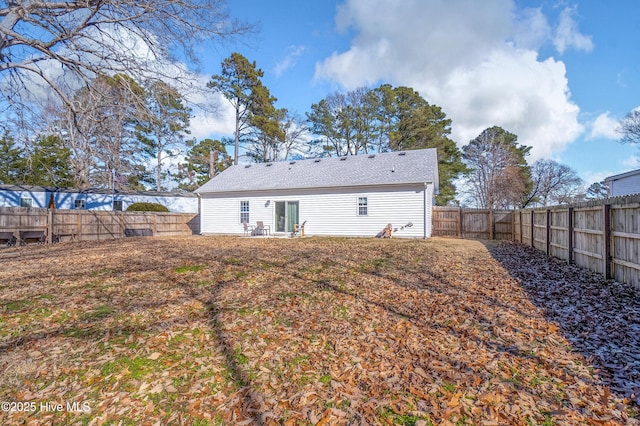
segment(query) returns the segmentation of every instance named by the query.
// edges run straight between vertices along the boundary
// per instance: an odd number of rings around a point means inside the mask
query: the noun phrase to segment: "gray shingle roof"
[[[439,182],[436,149],[423,149],[399,152],[381,153],[373,155],[364,155],[266,163],[236,165],[229,168],[195,191],[201,193],[235,192],[268,190],[340,187],[379,185],[408,184],[429,182],[434,183],[437,194]]]
[[[638,170],[634,170],[627,172],[607,177],[604,180],[604,182],[608,182],[617,180],[628,177],[634,176],[638,174],[640,174],[640,169],[636,169]]]

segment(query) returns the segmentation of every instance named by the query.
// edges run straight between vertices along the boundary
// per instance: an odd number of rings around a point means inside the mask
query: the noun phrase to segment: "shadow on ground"
[[[543,313],[547,320],[556,324],[574,350],[584,355],[588,362],[600,370],[601,381],[610,387],[612,393],[640,404],[640,293],[631,286],[604,279],[601,275],[547,256],[540,251],[518,243],[506,242],[501,243],[485,242],[485,246],[492,255],[526,291],[531,302]]]

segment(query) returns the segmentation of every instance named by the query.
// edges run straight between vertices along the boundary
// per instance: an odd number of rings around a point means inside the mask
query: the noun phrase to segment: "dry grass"
[[[141,239],[60,244],[52,247],[23,247],[0,250],[0,401],[35,402],[36,412],[0,413],[1,424],[174,424],[197,425],[234,424],[497,424],[634,424],[637,409],[624,394],[610,390],[606,373],[573,348],[560,326],[548,320],[548,311],[532,302],[526,290],[480,242],[432,238],[428,241],[357,239],[270,239],[193,237]],[[68,412],[65,403],[85,403],[86,411]],[[43,402],[63,403],[63,412],[51,412]]]

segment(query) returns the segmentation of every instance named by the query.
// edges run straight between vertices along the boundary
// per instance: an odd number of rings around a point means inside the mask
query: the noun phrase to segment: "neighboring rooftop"
[[[101,188],[89,188],[85,189],[52,187],[25,185],[16,185],[0,184],[0,190],[13,191],[25,191],[34,193],[37,192],[48,192],[90,194],[106,194],[127,195],[157,196],[174,197],[196,197],[196,195],[190,192],[176,192],[154,191],[121,190],[115,190],[114,193],[111,189]]]
[[[627,172],[607,177],[604,180],[604,182],[607,182],[629,177],[634,176],[640,174],[640,169],[636,170],[634,170]]]
[[[426,183],[434,183],[437,192],[439,186],[436,148],[416,150],[337,157],[266,163],[241,164],[232,166],[195,191],[197,193],[233,192],[265,190],[318,188]]]

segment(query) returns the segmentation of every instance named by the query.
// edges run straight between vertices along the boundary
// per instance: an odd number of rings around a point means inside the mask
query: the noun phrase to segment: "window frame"
[[[86,208],[86,204],[85,199],[78,198],[74,200],[74,209],[81,210],[85,210]],[[80,204],[80,208],[79,206]]]
[[[250,224],[250,201],[248,200],[242,200],[243,201],[240,201],[239,211],[240,215],[239,213],[240,224],[245,223]]]
[[[124,204],[123,200],[113,200],[112,207],[113,211],[123,211],[124,209]],[[119,206],[119,208],[116,208],[117,203]]]
[[[359,196],[357,200],[357,215],[360,216],[368,216],[368,197],[366,196]]]
[[[31,197],[27,197],[21,196],[20,199],[20,207],[25,207],[29,208],[33,207],[33,198]]]

